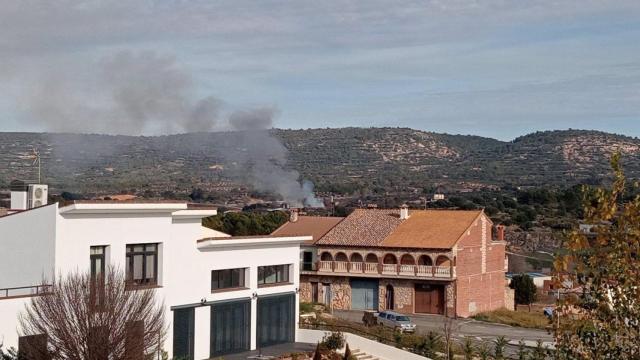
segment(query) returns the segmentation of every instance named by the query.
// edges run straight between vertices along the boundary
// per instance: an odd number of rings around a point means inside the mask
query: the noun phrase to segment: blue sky
[[[602,130],[640,137],[640,1],[461,1],[258,1],[138,1],[132,2],[67,0],[62,2],[9,0],[0,10],[0,131],[57,131],[156,134],[227,129],[230,114],[249,109],[270,109],[253,113],[273,115],[272,126],[283,128],[362,126],[401,126],[439,132],[474,134],[507,140],[535,130],[576,128]]]

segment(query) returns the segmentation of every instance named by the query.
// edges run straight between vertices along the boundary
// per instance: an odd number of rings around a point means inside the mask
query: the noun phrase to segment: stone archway
[[[444,255],[441,255],[437,257],[436,262],[436,266],[440,266],[444,267],[451,266],[451,261],[448,257]]]
[[[383,264],[397,264],[398,262],[396,256],[390,253],[388,254],[386,254],[383,259]]]

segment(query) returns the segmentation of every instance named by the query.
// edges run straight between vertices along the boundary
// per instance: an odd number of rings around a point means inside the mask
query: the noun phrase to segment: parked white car
[[[398,331],[403,332],[415,332],[416,326],[410,319],[408,316],[391,311],[385,311],[379,313],[378,318],[378,324],[386,326],[393,328]]]

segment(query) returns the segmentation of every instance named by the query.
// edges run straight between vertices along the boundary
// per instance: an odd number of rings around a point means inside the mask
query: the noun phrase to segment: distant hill
[[[281,141],[288,151],[287,168],[297,170],[303,177],[314,181],[317,190],[343,193],[362,192],[366,193],[427,192],[439,189],[458,191],[509,186],[565,186],[580,183],[597,183],[609,174],[608,158],[613,151],[622,151],[625,169],[629,177],[640,178],[640,139],[600,132],[575,130],[539,132],[520,137],[508,143],[485,137],[441,134],[402,128],[337,128],[339,129],[272,130],[271,135]],[[0,133],[0,186],[4,188],[11,179],[34,179],[36,175],[29,155],[33,146],[39,148],[43,159],[43,174],[50,185],[58,191],[91,192],[105,193],[127,190],[160,196],[164,193],[188,193],[196,187],[223,196],[249,191],[244,176],[246,172],[229,154],[246,152],[246,138],[240,133],[215,133],[187,134],[151,137],[34,133]]]

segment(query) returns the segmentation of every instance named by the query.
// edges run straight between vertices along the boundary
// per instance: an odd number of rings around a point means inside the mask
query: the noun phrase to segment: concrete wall
[[[18,348],[18,316],[25,308],[25,307],[29,302],[31,298],[27,297],[22,298],[0,299],[0,345],[3,345],[2,349],[6,350],[12,347],[16,349]]]
[[[430,360],[428,358],[421,356],[387,345],[350,333],[344,332],[345,339],[351,350],[358,349],[381,360]],[[298,342],[310,343],[315,344],[321,341],[324,335],[328,333],[328,331],[304,329],[298,329]]]
[[[54,253],[57,205],[51,205],[5,216],[0,218],[0,267],[0,289],[6,288],[38,285],[42,283],[43,278],[51,278],[54,267]]]

